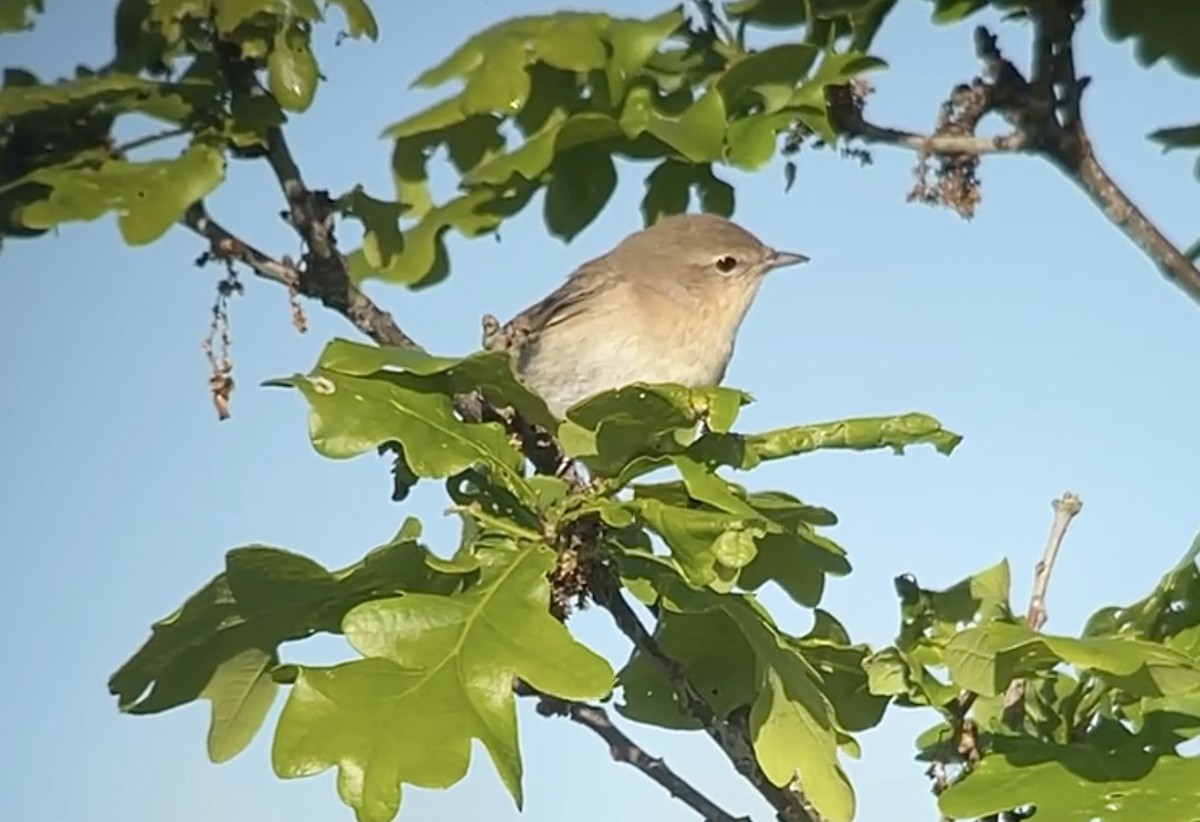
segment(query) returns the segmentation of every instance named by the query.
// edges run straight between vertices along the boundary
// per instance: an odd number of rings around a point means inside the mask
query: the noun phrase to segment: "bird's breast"
[[[677,383],[693,387],[716,385],[722,380],[733,352],[734,338],[745,311],[704,304],[685,305],[653,295],[644,295],[635,303],[624,302],[620,310],[605,311],[600,307],[581,312],[558,324],[545,328],[518,353],[517,370],[523,381],[547,400],[552,412],[561,417],[567,408],[590,395],[636,382]]]

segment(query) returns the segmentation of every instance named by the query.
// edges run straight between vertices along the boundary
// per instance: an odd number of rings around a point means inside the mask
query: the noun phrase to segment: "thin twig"
[[[1072,492],[1065,492],[1062,496],[1052,501],[1054,516],[1044,553],[1035,567],[1035,575],[1028,609],[1025,616],[1026,625],[1037,633],[1043,628],[1048,618],[1046,604],[1048,587],[1062,543],[1069,525],[1082,509],[1082,500]],[[1005,693],[1003,704],[1009,722],[1015,722],[1019,716],[1025,695],[1026,679],[1012,680]]]
[[[878,125],[863,117],[861,100],[856,100],[845,85],[826,88],[831,123],[842,136],[916,151],[923,175],[925,158],[931,155],[950,160],[996,153],[1029,152],[1044,158],[1079,187],[1104,215],[1156,265],[1164,277],[1200,303],[1200,270],[1189,254],[1181,250],[1143,213],[1100,164],[1082,119],[1081,98],[1091,79],[1077,74],[1073,45],[1076,29],[1085,9],[1081,0],[1035,0],[1028,10],[1034,33],[1029,80],[1000,52],[995,35],[982,26],[975,30],[976,51],[985,68],[985,79],[977,79],[972,86],[957,86],[956,91],[979,84],[990,94],[986,111],[998,113],[1015,128],[1011,134],[985,138],[975,135],[976,119],[965,133],[960,122],[927,135]],[[920,198],[927,202],[941,201],[969,218],[974,207],[963,208],[951,197]]]
[[[201,200],[189,207],[182,221],[183,225],[209,240],[212,252],[220,257],[233,259],[248,265],[259,276],[280,284],[292,291],[301,293],[299,286],[302,279],[302,271],[294,265],[271,257],[235,235],[209,216]],[[397,326],[389,313],[384,311],[350,281],[343,284],[343,296],[333,304],[325,302],[326,307],[332,308],[345,317],[362,333],[380,345],[419,348],[417,344]]]
[[[736,817],[724,810],[676,773],[660,758],[652,756],[617,727],[603,708],[595,705],[565,700],[542,693],[519,679],[513,688],[518,695],[538,697],[537,712],[543,716],[563,716],[592,731],[607,743],[613,760],[633,766],[694,810],[708,822],[751,822],[749,817]]]
[[[121,155],[155,143],[190,134],[192,130],[183,126],[164,130],[139,137],[117,146],[113,149],[114,153]]]
[[[1043,557],[1036,565],[1034,583],[1026,618],[1027,625],[1034,631],[1040,631],[1047,621],[1046,595],[1057,557],[1067,530],[1072,521],[1081,511],[1083,503],[1078,496],[1069,491],[1052,502],[1054,517]]]

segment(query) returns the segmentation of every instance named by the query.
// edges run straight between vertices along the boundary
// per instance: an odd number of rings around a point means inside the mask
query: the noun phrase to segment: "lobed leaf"
[[[574,700],[604,697],[611,689],[614,676],[608,663],[582,645],[548,611],[550,589],[546,576],[554,565],[555,553],[542,547],[513,545],[510,549],[481,549],[482,576],[477,586],[453,595],[416,594],[365,604],[349,612],[342,623],[349,641],[366,659],[327,668],[303,667],[281,715],[272,755],[276,773],[286,778],[312,775],[336,766],[339,796],[366,822],[385,822],[395,816],[401,800],[401,783],[443,789],[462,779],[469,767],[471,739],[480,739],[519,808],[522,804],[521,769],[512,686],[516,676],[543,693]]]
[[[750,732],[756,758],[772,784],[783,787],[798,778],[805,794],[822,818],[835,822],[848,822],[853,817],[855,802],[852,788],[838,760],[838,745],[853,743],[838,723],[836,711],[823,691],[825,685],[818,670],[804,657],[805,646],[781,633],[751,595],[719,594],[695,590],[664,566],[641,563],[661,595],[658,633],[666,643],[669,631],[676,631],[668,654],[684,666],[695,689],[713,699],[712,705],[722,717],[732,706],[750,704]],[[668,727],[690,727],[691,723],[661,695],[671,690],[656,666],[637,651],[618,676],[626,701],[617,708],[631,718]],[[712,647],[723,649],[726,660],[737,660],[741,663],[720,665]],[[746,680],[746,669],[753,670],[753,679]]]
[[[143,245],[158,239],[179,220],[188,206],[212,192],[224,180],[225,158],[217,148],[195,142],[176,159],[134,162],[118,159],[107,160],[94,167],[74,167],[70,164],[41,168],[26,176],[26,182],[46,187],[45,197],[22,206],[17,215],[20,222],[28,228],[47,229],[66,222],[95,220],[110,211],[116,212],[122,237],[131,245]]]
[[[1200,759],[1163,753],[1156,739],[1129,733],[1114,722],[1106,721],[1093,741],[1069,744],[1053,744],[1030,739],[995,738],[995,750],[972,769],[971,773],[939,795],[938,805],[942,813],[953,818],[977,818],[1027,805],[1035,806],[1037,816],[1067,822],[1131,822],[1148,819],[1189,822],[1196,816],[1195,785],[1200,776]]]
[[[336,338],[326,345],[317,363],[318,368],[354,377],[384,377],[391,373],[408,373],[424,377],[439,377],[444,379],[443,389],[448,393],[462,393],[477,389],[498,407],[514,407],[526,420],[552,431],[557,422],[541,399],[516,379],[508,354],[501,352],[479,352],[464,358],[436,357],[418,349],[383,347]]]
[[[1151,642],[1131,638],[1099,637],[1082,639],[1038,634],[1024,624],[994,621],[961,631],[946,644],[944,652],[945,663],[955,683],[966,689],[988,696],[1000,695],[1013,680],[1026,675],[1049,670],[1063,662],[1079,669],[1107,674],[1112,682],[1135,696],[1176,696],[1200,689],[1200,660]]]
[[[318,631],[339,632],[342,615],[357,603],[380,597],[393,597],[404,591],[451,591],[463,585],[474,566],[469,562],[452,565],[439,561],[416,540],[420,527],[410,520],[391,541],[373,550],[360,562],[331,573],[310,559],[280,549],[253,545],[228,551],[225,570],[187,599],[177,611],[153,624],[150,639],[112,675],[108,685],[121,710],[135,714],[158,713],[204,696],[214,702],[214,720],[236,682],[245,682],[243,664],[263,653],[270,655],[284,642],[304,638]],[[218,740],[209,744],[218,752],[236,752],[239,730],[214,730]],[[250,721],[257,709],[252,705],[233,713],[250,712],[231,724]]]
[[[950,454],[961,440],[960,436],[943,428],[938,421],[924,414],[912,413],[900,416],[850,419],[833,422],[787,428],[751,435],[729,434],[707,434],[691,446],[690,451],[694,457],[709,464],[730,466],[745,470],[752,469],[764,461],[789,457],[824,449],[872,450],[886,447],[901,455],[907,447],[919,444],[932,444],[939,453]]]

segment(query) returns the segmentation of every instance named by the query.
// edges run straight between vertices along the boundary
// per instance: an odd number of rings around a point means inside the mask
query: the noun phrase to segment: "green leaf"
[[[718,716],[729,705],[751,704],[749,722],[754,753],[769,781],[782,788],[798,776],[806,796],[824,820],[847,822],[854,816],[854,793],[838,761],[838,743],[851,740],[838,725],[834,708],[823,693],[821,676],[803,655],[804,647],[780,632],[752,596],[710,593],[689,589],[683,581],[664,570],[652,574],[662,594],[659,630],[665,636],[671,621],[690,621],[703,614],[706,622],[683,632],[691,641],[678,641],[671,656],[689,672],[689,680],[701,694],[715,693]],[[657,692],[671,687],[648,668],[639,651],[619,676],[628,701],[622,711],[650,723],[681,727]],[[744,642],[753,657],[752,701],[746,693]],[[705,650],[705,635],[708,646],[722,649],[729,662],[723,667],[711,650]],[[694,669],[690,651],[700,660],[711,659]]]
[[[526,69],[528,58],[524,44],[516,39],[507,39],[498,42],[488,51],[486,66],[472,72],[468,77],[462,93],[462,105],[465,112],[469,114],[492,112],[512,114],[520,110],[528,99],[531,89],[530,77]]]
[[[803,666],[800,658],[773,648],[773,665],[765,668],[766,689],[755,702],[751,710],[750,720],[756,756],[767,778],[774,784],[783,787],[798,777],[807,798],[825,819],[835,822],[851,822],[855,811],[855,796],[848,778],[837,759],[835,734],[824,721],[832,710],[811,680],[796,675]]]
[[[710,162],[720,158],[725,137],[725,103],[720,93],[715,87],[706,91],[678,117],[665,115],[658,110],[652,92],[643,85],[631,90],[627,96],[619,121],[627,136],[633,139],[646,131],[677,151],[685,159],[694,163]]]
[[[271,381],[271,385],[296,387],[310,403],[309,435],[316,451],[331,459],[347,459],[372,450],[385,443],[397,441],[403,445],[406,463],[418,476],[444,478],[476,466],[482,466],[494,480],[524,500],[532,495],[522,476],[523,459],[498,423],[464,423],[455,416],[453,401],[445,386],[432,379],[409,373],[357,377],[317,367],[310,374]]]
[[[408,216],[414,219],[424,218],[434,207],[430,190],[427,168],[432,152],[444,144],[452,164],[464,177],[473,170],[489,163],[492,158],[503,153],[505,139],[499,132],[500,118],[493,114],[466,116],[455,98],[386,129],[383,135],[397,137],[392,156],[392,167],[398,200],[409,206]]]
[[[757,171],[774,158],[780,133],[788,129],[794,120],[794,115],[784,112],[773,114],[758,114],[739,119],[730,125],[727,135],[728,148],[726,158],[731,165],[745,171]]]
[[[1024,624],[990,622],[958,632],[945,646],[944,661],[955,682],[966,689],[988,696],[996,696],[1003,692],[1012,680],[1038,671],[1047,671],[1064,662],[1077,668],[1111,675],[1114,682],[1136,696],[1173,696],[1200,689],[1200,661],[1157,644],[1130,638],[1103,637],[1078,639],[1037,634]]]
[[[376,41],[378,37],[378,26],[372,11],[364,0],[328,0],[331,4],[341,7],[348,25],[347,32],[351,37],[359,38],[365,34],[371,41]]]
[[[731,514],[756,519],[760,519],[760,514],[744,498],[744,494],[740,496],[736,493],[736,487],[709,468],[685,454],[676,454],[671,457],[672,462],[678,470],[691,499],[706,503],[716,509]]]
[[[226,557],[226,569],[185,601],[178,610],[153,625],[151,638],[110,678],[109,687],[122,711],[138,714],[157,713],[197,699],[209,686],[224,663],[254,649],[273,652],[282,642],[304,638],[316,631],[337,632],[344,613],[357,603],[406,591],[451,591],[462,585],[474,568],[469,564],[449,565],[436,559],[416,538],[411,520],[392,541],[372,551],[362,561],[332,573],[302,556],[266,546],[248,546],[231,550]],[[220,681],[237,678],[232,670],[226,670],[210,692],[214,697],[224,693]],[[216,747],[226,752],[233,735]]]
[[[638,456],[656,456],[680,451],[698,422],[711,416],[725,427],[733,422],[734,408],[750,402],[749,396],[742,392],[726,388],[691,389],[672,384],[652,385],[638,383],[590,397],[567,411],[568,420],[591,436],[576,434],[568,451],[571,456],[580,457],[596,475],[611,477],[621,475],[631,461]]]
[[[906,577],[897,577],[895,584],[901,596],[902,628],[897,642],[902,649],[908,650],[925,639],[941,643],[947,642],[957,635],[961,625],[1013,619],[1009,599],[1011,576],[1007,560],[1003,560],[993,566],[964,579],[944,590],[928,590],[917,587],[914,581]]]
[[[685,18],[678,7],[656,17],[645,20],[631,19],[617,19],[611,23],[609,34],[612,52],[605,70],[610,96],[615,103],[621,101],[631,80],[637,76],[651,56],[664,40],[678,30],[684,23]]]
[[[316,60],[311,50],[308,36],[293,26],[288,26],[277,33],[267,61],[268,89],[284,110],[296,112],[307,111],[315,95],[319,72]]]
[[[601,698],[612,690],[613,673],[606,661],[575,641],[565,627],[548,613],[550,587],[546,577],[555,564],[554,552],[540,548],[480,550],[483,574],[478,586],[454,596],[414,595],[362,605],[346,615],[343,625],[348,640],[366,659],[329,668],[303,667],[280,718],[272,755],[276,772],[285,778],[309,776],[337,766],[339,796],[366,822],[387,822],[398,812],[402,783],[441,789],[460,781],[469,767],[471,740],[480,739],[519,809],[522,805],[521,768],[512,685],[516,676],[542,692],[570,700]]]
[[[514,174],[531,181],[538,180],[554,161],[557,142],[567,116],[560,111],[552,114],[538,132],[529,136],[522,145],[513,151],[497,154],[463,175],[463,183],[470,185],[486,184],[499,185],[506,184]]]
[[[286,119],[277,101],[269,95],[261,95],[251,96],[241,95],[234,98],[230,103],[231,116],[226,126],[226,133],[233,144],[240,147],[267,145],[267,133],[269,129],[283,125]]]
[[[640,498],[627,505],[645,524],[661,537],[691,584],[698,586],[719,585],[717,541],[728,532],[735,534],[749,530],[754,533],[756,523],[734,515],[670,505],[654,498]]]
[[[1164,128],[1151,133],[1150,138],[1163,144],[1167,149],[1183,147],[1200,147],[1200,123],[1183,127]]]
[[[788,0],[734,0],[725,4],[725,10],[731,17],[768,28],[791,27],[801,25],[807,21],[810,6],[808,2],[799,3]]]
[[[951,24],[959,22],[985,8],[989,5],[988,0],[934,0],[935,5],[932,16],[933,23],[942,24]]]
[[[372,268],[381,269],[389,267],[403,250],[404,242],[399,226],[400,215],[406,210],[404,204],[376,199],[366,194],[360,184],[338,200],[346,215],[357,219],[363,224],[364,234],[362,250],[365,260]]]
[[[554,161],[544,203],[546,223],[551,235],[569,242],[594,221],[611,197],[617,185],[617,173],[611,153],[592,144],[577,147],[558,154]]]
[[[669,610],[660,621],[654,636],[664,654],[684,665],[690,682],[702,693],[718,717],[726,717],[738,707],[752,703],[756,692],[755,654],[736,624],[724,612],[677,613]],[[660,669],[654,661],[642,653],[635,653],[629,662],[618,674],[624,701],[617,704],[618,711],[630,720],[673,730],[699,730],[702,726],[699,721],[681,710],[672,689],[663,679]]]
[[[32,29],[34,25],[35,16],[44,12],[44,5],[43,0],[0,0],[0,33],[9,32],[26,31]]]
[[[1063,745],[1024,739],[999,737],[994,740],[994,752],[984,758],[964,779],[955,783],[939,796],[938,806],[943,814],[957,819],[978,818],[1024,805],[1036,805],[1037,817],[1065,822],[1138,822],[1149,819],[1180,822],[1193,819],[1196,812],[1195,786],[1200,777],[1200,759],[1162,754],[1154,741],[1129,733],[1114,722],[1104,722],[1103,733],[1086,742]]]
[[[484,208],[494,202],[495,194],[483,189],[468,192],[440,206],[430,208],[417,223],[404,231],[405,248],[394,257],[392,265],[385,269],[365,268],[359,276],[419,288],[427,287],[442,281],[450,271],[444,240],[445,232],[453,228],[466,237],[474,237],[492,230],[501,223],[502,215]]]
[[[791,98],[788,105],[805,125],[811,129],[829,146],[835,143],[837,135],[828,118],[825,90],[830,85],[844,85],[854,78],[869,71],[886,67],[886,63],[880,59],[857,51],[837,52],[826,51],[817,69],[809,79],[798,88]]]
[[[728,434],[706,434],[689,449],[693,456],[707,463],[727,465],[749,471],[764,461],[789,457],[824,449],[874,450],[888,448],[901,455],[907,447],[919,444],[931,444],[942,454],[950,454],[961,440],[960,436],[943,428],[938,421],[924,414],[912,413],[898,416],[850,419],[812,425],[798,426],[750,435]]]
[[[1200,43],[1194,35],[1200,28],[1200,6],[1192,3],[1178,3],[1171,0],[1103,0],[1102,23],[1106,36],[1117,41],[1133,39],[1136,60],[1143,66],[1150,67],[1160,59],[1166,59],[1176,71],[1193,76],[1200,76]]]
[[[1165,574],[1151,593],[1141,600],[1126,606],[1110,606],[1099,610],[1090,617],[1083,631],[1083,637],[1124,636],[1159,641],[1171,638],[1182,630],[1196,626],[1200,621],[1200,571],[1195,560],[1200,554],[1200,535],[1197,535],[1189,549],[1175,566]]]
[[[188,206],[209,194],[223,181],[225,163],[224,154],[212,147],[196,142],[175,159],[135,163],[122,160],[108,160],[93,168],[49,167],[34,171],[27,179],[50,189],[45,198],[23,206],[18,215],[20,222],[29,228],[48,229],[65,222],[95,220],[110,210],[117,212],[119,229],[129,245],[144,245],[158,239],[179,220]]]
[[[813,608],[822,600],[826,576],[846,576],[851,569],[844,550],[833,541],[815,532],[810,525],[801,522],[791,531],[784,533],[769,533],[759,539],[757,556],[740,572],[739,583],[744,589],[757,590],[768,582],[776,582],[796,603]]]
[[[398,139],[422,133],[441,130],[463,121],[467,116],[460,97],[453,97],[431,105],[417,113],[386,127],[380,136],[385,138]]]
[[[211,702],[211,718],[207,744],[209,759],[215,763],[227,762],[247,747],[261,726],[275,698],[278,688],[269,671],[276,663],[273,654],[252,646],[219,664],[200,695]]]
[[[889,702],[887,697],[873,694],[868,687],[869,681],[863,664],[871,651],[866,645],[853,644],[844,627],[828,612],[817,608],[814,613],[814,625],[805,636],[790,641],[819,674],[823,684],[822,691],[832,704],[840,726],[849,731],[863,731],[878,725]]]
[[[327,344],[317,363],[317,367],[349,376],[370,377],[393,372],[405,372],[428,377],[439,376],[448,381],[448,391],[462,393],[473,390],[480,390],[488,400],[498,407],[512,406],[526,420],[552,431],[556,422],[543,401],[516,379],[510,357],[502,352],[479,352],[464,358],[437,357],[416,349],[383,347],[336,338]]]
[[[710,164],[696,165],[668,158],[658,165],[645,179],[646,193],[641,206],[645,225],[651,225],[663,217],[688,211],[693,189],[698,193],[703,211],[729,217],[733,214],[735,201],[733,187],[715,176]]]
[[[543,62],[558,69],[581,72],[602,68],[608,60],[602,36],[608,29],[608,16],[599,14],[591,15],[576,14],[560,18],[557,24],[546,28],[541,34],[533,39],[532,48]]]
[[[765,114],[775,114],[789,102],[797,85],[808,73],[820,53],[816,45],[793,43],[768,48],[735,62],[717,81],[717,87],[724,98],[727,109],[732,110],[749,103],[760,103]]]

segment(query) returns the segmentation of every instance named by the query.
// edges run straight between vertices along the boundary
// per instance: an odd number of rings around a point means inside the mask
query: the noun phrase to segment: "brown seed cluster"
[[[981,191],[978,173],[980,158],[977,154],[934,153],[923,149],[918,155],[914,173],[915,181],[907,199],[930,205],[941,205],[952,209],[965,219],[972,218],[981,200]],[[990,87],[982,80],[978,78],[971,83],[958,85],[941,107],[934,136],[969,136],[974,134],[979,122],[990,110]]]

